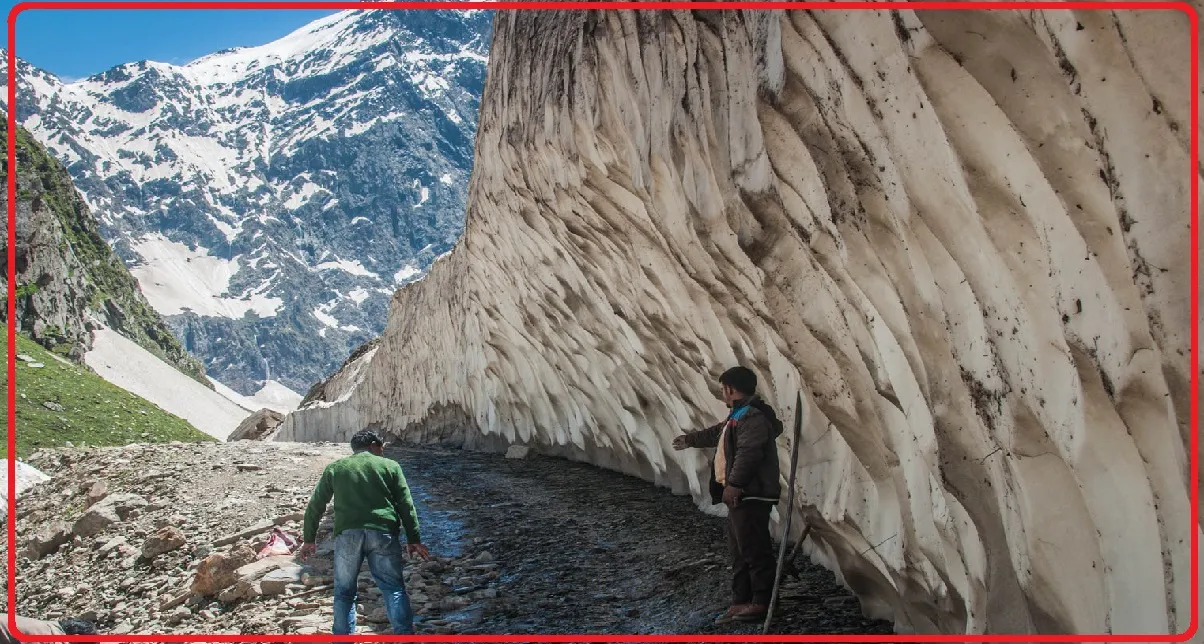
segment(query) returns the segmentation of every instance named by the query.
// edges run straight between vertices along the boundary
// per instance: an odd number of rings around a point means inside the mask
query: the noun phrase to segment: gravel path
[[[433,529],[455,537],[451,544],[428,538],[433,549],[487,551],[501,566],[497,598],[472,604],[455,615],[465,633],[627,633],[650,634],[695,633],[726,634],[759,632],[760,624],[713,626],[713,617],[726,608],[730,580],[723,519],[706,516],[687,499],[637,479],[582,464],[538,456],[512,461],[497,455],[427,448],[390,448],[390,455],[398,459],[418,493],[421,520]],[[836,583],[833,574],[800,558],[801,579],[784,584],[773,633],[892,633],[891,624],[863,618],[858,601]]]
[[[53,477],[23,494],[18,504],[18,611],[34,617],[88,616],[107,634],[326,633],[331,623],[329,513],[319,534],[319,556],[299,563],[290,556],[254,562],[273,526],[298,536],[302,510],[324,465],[350,452],[343,445],[240,442],[222,444],[50,450],[31,457],[32,464]],[[618,634],[759,633],[760,624],[713,626],[712,619],[727,606],[729,575],[723,519],[704,515],[688,499],[636,479],[578,463],[536,456],[516,461],[497,455],[401,445],[388,453],[402,464],[417,500],[424,539],[436,559],[407,566],[406,575],[421,634]],[[826,570],[800,562],[802,580],[784,584],[775,633],[891,633],[890,624],[863,619],[858,604]],[[380,598],[365,568],[360,579],[360,633],[389,631]]]

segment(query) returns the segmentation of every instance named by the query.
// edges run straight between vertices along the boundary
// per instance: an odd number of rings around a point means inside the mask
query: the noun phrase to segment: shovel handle
[[[796,410],[788,490],[785,525],[780,544],[773,589],[764,624],[762,634],[768,634],[778,598],[780,582],[782,574],[792,518],[799,447],[800,446],[803,421],[803,401],[800,390],[797,395],[796,404]]]

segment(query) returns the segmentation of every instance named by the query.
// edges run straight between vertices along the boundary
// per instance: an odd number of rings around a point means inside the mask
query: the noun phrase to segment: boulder
[[[302,579],[303,570],[302,566],[293,564],[285,564],[267,573],[259,580],[263,595],[276,595],[283,594],[289,585],[300,583]]]
[[[531,451],[528,446],[518,445],[511,445],[507,450],[505,454],[505,458],[510,459],[523,459],[527,457]]]
[[[169,526],[161,528],[143,542],[141,551],[142,557],[146,559],[152,559],[183,546],[187,543],[184,534],[177,528]]]
[[[267,408],[263,408],[253,413],[245,419],[239,425],[227,438],[228,443],[239,440],[263,440],[284,420],[284,414]]]
[[[120,494],[107,497],[87,509],[75,523],[72,531],[74,535],[86,538],[101,533],[112,525],[126,520],[140,508],[147,505],[146,500],[135,494]]]
[[[38,530],[34,535],[27,540],[25,550],[26,554],[30,559],[37,560],[54,553],[64,544],[72,539],[72,528],[64,522],[55,522]]]
[[[254,562],[256,554],[254,550],[245,544],[241,544],[229,553],[215,553],[208,556],[199,564],[191,585],[191,592],[195,595],[204,597],[215,596],[223,590],[237,583],[240,578],[238,571],[244,566]]]
[[[86,493],[85,508],[89,508],[104,499],[108,493],[108,486],[106,482],[102,481],[95,481],[86,488]]]

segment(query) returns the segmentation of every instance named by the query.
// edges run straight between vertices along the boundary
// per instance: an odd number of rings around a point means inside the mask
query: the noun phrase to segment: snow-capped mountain
[[[126,64],[70,84],[24,62],[18,66],[17,119],[62,160],[102,225],[102,233],[131,268],[152,306],[165,317],[190,351],[204,359],[209,376],[248,396],[273,379],[301,392],[336,368],[351,350],[383,329],[389,298],[399,285],[422,277],[433,260],[450,249],[462,231],[465,195],[491,28],[492,11],[358,11],[330,15],[268,45],[222,51],[181,66],[145,61]]]

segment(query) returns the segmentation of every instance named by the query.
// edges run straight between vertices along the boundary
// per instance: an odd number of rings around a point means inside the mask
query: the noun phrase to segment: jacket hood
[[[765,415],[770,421],[773,431],[773,437],[775,438],[781,435],[784,431],[784,427],[783,423],[778,417],[774,409],[765,402],[758,396],[753,396],[748,403],[749,406]]]

